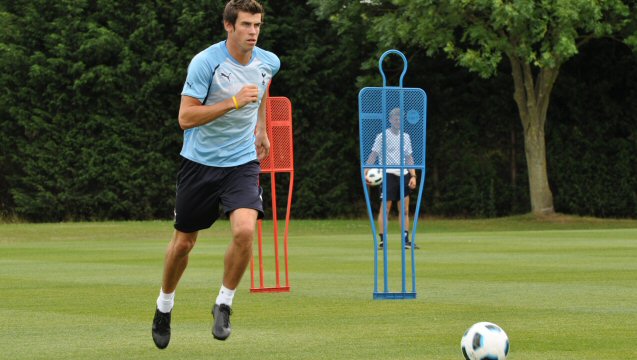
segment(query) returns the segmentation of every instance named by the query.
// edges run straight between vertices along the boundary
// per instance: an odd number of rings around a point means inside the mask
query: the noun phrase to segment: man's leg
[[[152,333],[153,340],[158,348],[163,349],[167,347],[170,340],[170,331],[171,313],[174,303],[174,293],[178,283],[186,268],[188,263],[188,255],[194,246],[196,241],[198,232],[186,233],[176,230],[168,246],[165,257],[162,285],[159,296],[157,300],[157,309],[153,320]]]
[[[169,313],[172,309],[174,302],[174,293],[179,281],[183,274],[188,264],[188,256],[195,244],[197,238],[198,232],[186,233],[176,230],[167,248],[164,263],[164,268],[161,291],[157,303],[159,311],[165,313]]]
[[[162,284],[162,288],[165,293],[171,293],[175,291],[176,287],[186,268],[188,263],[188,255],[196,243],[198,232],[186,233],[176,230],[175,231],[173,237],[168,246],[165,257],[163,279]]]
[[[410,228],[409,209],[410,204],[410,200],[409,196],[404,197],[405,211],[405,231],[403,235],[405,240],[405,248],[407,249],[411,249],[412,245],[412,244],[409,238],[409,233],[408,229]],[[402,205],[399,201],[398,207],[399,205],[399,210],[400,214],[399,214],[402,218]],[[415,243],[413,246],[415,249],[419,249],[419,248]]]
[[[409,212],[410,201],[409,196],[404,197],[404,202],[405,208],[404,206],[405,212],[405,229],[408,230],[410,225]],[[397,207],[398,205],[399,215],[402,220],[402,218],[403,208],[402,203],[403,202],[399,201]]]
[[[226,252],[224,259],[224,271],[222,287],[213,307],[213,314],[215,321],[213,327],[213,336],[219,340],[225,340],[231,333],[230,319],[232,301],[236,288],[237,288],[251,258],[255,228],[258,212],[253,209],[240,208],[230,212],[230,221],[233,238]]]
[[[385,212],[383,210],[383,202],[381,198],[380,210],[379,208],[378,218],[377,223],[378,221],[378,229],[380,239],[379,242],[379,248],[383,248],[384,246],[384,217]],[[389,200],[385,203],[387,203],[387,216],[389,222],[389,217],[392,207],[392,202],[393,201]]]
[[[233,211],[230,215],[230,221],[233,238],[226,252],[224,259],[224,268],[223,285],[230,289],[236,289],[247,267],[252,255],[253,241],[258,212],[253,209],[240,208]]]

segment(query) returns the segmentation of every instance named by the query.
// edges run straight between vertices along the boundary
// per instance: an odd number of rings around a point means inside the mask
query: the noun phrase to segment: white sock
[[[222,284],[218,295],[215,302],[217,305],[224,304],[229,305],[227,306],[232,306],[232,301],[234,296],[235,290],[232,290],[227,288]]]
[[[160,289],[160,293],[157,300],[157,308],[158,308],[160,312],[167,313],[171,312],[172,309],[174,305],[174,300],[175,294],[174,290],[173,292],[168,294],[164,293],[163,289]]]

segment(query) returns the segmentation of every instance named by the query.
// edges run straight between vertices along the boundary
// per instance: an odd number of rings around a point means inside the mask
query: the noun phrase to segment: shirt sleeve
[[[212,64],[199,54],[194,57],[189,66],[186,81],[185,81],[181,95],[184,95],[196,98],[203,102],[207,96],[213,77],[214,64]]]
[[[411,156],[412,154],[412,146],[410,136],[409,134],[405,133],[404,146],[404,150],[405,156]]]
[[[376,137],[373,144],[371,151],[376,153],[379,155],[380,155],[382,148],[381,150],[382,144],[382,133],[378,133]]]
[[[274,57],[274,61],[272,63],[272,76],[273,76],[278,73],[279,70],[281,65],[280,59],[275,55]]]
[[[279,57],[275,54],[269,51],[258,48],[258,53],[264,63],[270,68],[271,74],[272,76],[276,75],[280,68],[281,64]]]

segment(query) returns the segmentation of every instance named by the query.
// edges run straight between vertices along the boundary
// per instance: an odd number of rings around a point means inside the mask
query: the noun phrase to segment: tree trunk
[[[554,82],[559,72],[558,68],[540,68],[535,79],[531,65],[522,61],[517,57],[509,55],[514,83],[514,98],[518,107],[520,117],[524,131],[524,144],[529,180],[529,185],[532,213],[536,215],[554,214],[554,206],[552,192],[549,186],[546,162],[545,124],[549,101]]]
[[[511,211],[515,212],[515,210],[519,208],[517,201],[517,154],[516,149],[517,145],[515,129],[515,123],[512,118],[510,121],[510,171],[511,200]]]
[[[525,151],[529,179],[530,195],[532,212],[537,215],[552,214],[554,212],[552,192],[549,186],[546,165],[545,133],[543,128],[534,125],[535,121],[531,121],[531,127],[524,133]]]

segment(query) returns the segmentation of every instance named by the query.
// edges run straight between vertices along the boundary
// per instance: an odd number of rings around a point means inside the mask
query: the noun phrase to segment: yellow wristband
[[[238,111],[239,108],[239,105],[237,100],[235,96],[232,96],[232,99],[234,103],[235,107]]]

